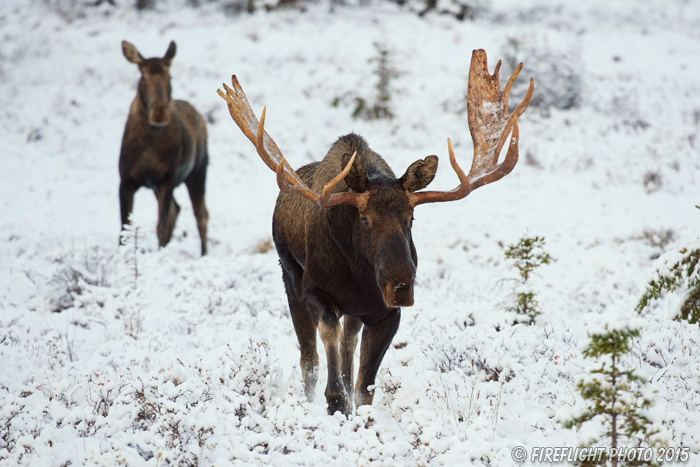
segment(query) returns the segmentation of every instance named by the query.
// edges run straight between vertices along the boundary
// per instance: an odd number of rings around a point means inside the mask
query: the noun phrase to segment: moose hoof
[[[347,416],[351,415],[352,409],[352,404],[345,394],[339,394],[337,395],[327,396],[328,414],[331,415],[338,411]]]
[[[305,388],[305,395],[308,402],[312,402],[314,401],[316,392],[314,387],[308,388],[309,387]]]
[[[373,397],[374,393],[366,390],[359,390],[355,392],[355,401],[357,406],[359,407],[363,405],[372,405],[373,401]]]
[[[167,233],[162,231],[158,231],[157,234],[159,242],[159,247],[162,248],[166,246],[169,243],[170,239],[170,235]]]

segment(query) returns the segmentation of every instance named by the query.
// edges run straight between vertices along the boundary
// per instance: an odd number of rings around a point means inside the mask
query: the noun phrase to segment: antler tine
[[[256,148],[257,153],[270,169],[275,172],[279,188],[282,192],[300,194],[322,207],[329,207],[342,204],[353,205],[359,208],[366,205],[368,194],[351,192],[331,193],[333,189],[348,173],[355,159],[356,152],[351,158],[344,170],[324,187],[321,195],[317,194],[308,187],[286,161],[275,142],[264,129],[266,114],[266,107],[263,108],[260,121],[258,121],[237,78],[233,74],[232,79],[233,89],[223,84],[224,91],[217,90],[218,95],[226,100],[231,117],[244,134]]]
[[[269,167],[272,160],[265,148],[264,141],[264,126],[266,114],[266,105],[262,111],[259,123],[257,130],[256,138],[254,143],[257,151],[261,156]],[[279,161],[278,166],[284,166],[284,158],[282,155],[282,159]]]
[[[448,137],[447,141],[450,164],[460,180],[460,184],[455,189],[448,191],[428,191],[408,193],[409,203],[413,206],[427,203],[453,201],[461,199],[467,196],[471,192],[472,188],[467,175],[463,171],[457,162],[450,140]]]
[[[272,145],[280,156],[281,159],[277,167],[273,170],[278,171],[280,166],[284,168],[287,178],[291,178],[295,185],[305,186],[303,181],[301,179],[291,167],[291,166],[283,164],[284,158],[274,142],[264,130],[264,125],[266,113],[266,107],[264,107],[261,116],[256,137],[255,144],[257,152],[263,159],[265,162],[266,156],[271,162],[273,159],[266,151],[264,142],[267,135],[268,145]]]
[[[217,90],[218,94],[227,101],[227,105],[232,118],[244,134],[254,145],[260,157],[270,169],[276,172],[282,158],[282,154],[275,142],[264,130],[265,107],[261,118],[261,122],[259,123],[252,109],[242,88],[235,75],[232,75],[232,82],[233,89],[223,83],[226,93]],[[288,165],[285,169],[288,178],[292,178],[294,183],[302,183],[300,178]]]
[[[451,166],[458,176],[461,185],[457,188],[462,192],[466,187],[469,187],[469,183],[468,178],[458,164],[452,147],[449,137],[447,140],[449,157]],[[467,192],[464,196],[466,196]]]
[[[526,95],[523,100],[519,105],[513,112],[516,117],[520,117],[522,115],[529,104],[533,94],[534,88],[534,80],[535,79],[531,78],[529,87]]]
[[[254,133],[251,132],[250,123],[246,117],[248,112],[252,113],[252,109],[247,104],[247,99],[244,93],[242,99],[238,96],[236,92],[224,83],[222,83],[225,93],[220,90],[217,90],[218,94],[227,101],[227,105],[231,116],[248,139],[253,141]],[[237,80],[235,74],[232,78],[232,83],[236,88]]]
[[[294,172],[289,166],[283,157],[276,172],[277,177],[277,182],[281,192],[299,194],[304,196],[313,202],[318,203],[319,199],[318,195],[307,187],[303,182],[299,183],[290,183],[287,177],[290,170]]]
[[[369,194],[367,191],[362,193],[348,192],[342,192],[331,194],[333,189],[349,172],[357,155],[357,151],[355,151],[344,169],[337,176],[324,186],[324,188],[318,204],[324,207],[328,207],[341,204],[347,204],[355,206],[361,209],[365,209]]]
[[[531,78],[529,88],[524,99],[512,113],[508,115],[508,100],[511,89],[522,68],[522,63],[516,68],[507,83],[505,89],[501,91],[498,78],[501,62],[496,65],[494,73],[489,76],[485,51],[480,49],[473,52],[471,62],[468,86],[467,107],[470,132],[474,143],[474,154],[470,172],[466,177],[457,164],[449,140],[448,145],[451,165],[460,179],[460,185],[451,191],[443,192],[418,192],[411,196],[411,204],[415,206],[422,203],[451,201],[463,198],[475,189],[500,179],[512,171],[518,161],[518,150],[519,132],[517,120],[529,104],[534,88],[534,80]],[[499,154],[510,134],[510,144],[504,161],[498,165]]]
[[[232,78],[233,90],[224,83],[225,95],[219,90],[218,94],[226,100],[231,116],[244,134],[258,149],[258,153],[269,168],[275,171],[281,158],[281,153],[270,137],[263,132],[262,138],[260,135],[258,121],[235,75]],[[262,154],[258,142],[259,138],[263,144],[267,142],[277,157],[272,157],[262,144]]]
[[[504,96],[503,103],[504,103],[503,108],[504,114],[507,114],[508,110],[508,101],[511,88],[520,72],[522,68],[523,64],[521,62],[516,68],[509,79],[503,92]],[[500,60],[499,63],[500,65]]]

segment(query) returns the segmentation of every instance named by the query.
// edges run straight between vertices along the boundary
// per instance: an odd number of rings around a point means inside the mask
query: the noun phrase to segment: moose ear
[[[438,162],[437,156],[431,155],[422,160],[419,160],[410,165],[403,176],[401,177],[400,181],[405,190],[409,192],[414,192],[424,188],[431,183],[435,176],[437,170]]]
[[[169,67],[171,63],[176,54],[176,45],[174,41],[170,41],[169,47],[164,56],[163,59],[167,64]]]
[[[130,43],[126,41],[122,41],[122,47],[123,53],[127,60],[132,63],[138,64],[143,63],[144,59],[135,47]]]
[[[365,167],[356,157],[351,168],[345,178],[343,179],[349,188],[350,188],[355,192],[361,193],[366,191],[368,183]],[[347,153],[342,156],[341,160],[343,168],[348,164],[352,155]]]

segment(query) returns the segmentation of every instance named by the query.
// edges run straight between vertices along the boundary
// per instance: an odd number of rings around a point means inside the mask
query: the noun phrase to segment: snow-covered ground
[[[492,1],[476,20],[460,22],[448,15],[418,15],[388,3],[341,7],[310,5],[307,10],[226,16],[217,2],[194,8],[176,0],[159,3],[155,11],[136,13],[129,2],[82,9],[84,16],[72,14],[75,1],[2,0],[0,16],[0,465],[176,464],[510,465],[514,446],[577,446],[583,434],[562,428],[556,415],[584,406],[574,382],[595,365],[582,357],[588,321],[630,318],[660,254],[697,240],[700,229],[697,188],[700,177],[700,5],[690,0]],[[524,66],[520,81],[534,75],[542,104],[530,107],[519,121],[521,160],[511,175],[459,202],[418,207],[413,233],[420,260],[413,307],[404,309],[401,327],[381,366],[374,403],[349,418],[327,415],[323,396],[325,361],[314,403],[304,398],[296,344],[274,248],[269,250],[271,216],[277,191],[274,177],[233,122],[215,90],[235,72],[256,111],[268,106],[266,127],[294,167],[321,158],[338,136],[355,130],[401,174],[413,160],[436,153],[442,161],[432,188],[453,189],[457,179],[447,163],[446,138],[450,137],[463,167],[470,165],[471,143],[463,108],[471,50],[485,48],[492,66],[514,50]],[[138,247],[117,249],[119,222],[117,163],[123,128],[139,72],[121,53],[121,40],[131,41],[145,56],[162,56],[171,39],[179,46],[172,68],[174,97],[189,100],[208,120],[210,162],[207,190],[210,255],[200,259],[197,229],[185,187],[175,191],[182,209],[172,243],[158,251],[155,230],[156,201],[150,191],[140,190],[135,201]],[[642,316],[643,331],[626,363],[647,377],[658,393],[651,415],[662,425],[668,445],[690,447],[690,466],[700,463],[700,328],[672,320],[683,294],[678,292],[659,301]],[[512,325],[513,272],[503,250],[522,236],[545,236],[547,250],[557,261],[541,268],[534,283],[543,312],[534,325]],[[352,120],[351,96],[374,97],[376,42],[385,47],[400,76],[393,81],[393,121]],[[561,82],[561,74],[578,77],[570,91]],[[563,110],[562,99],[574,95],[575,106]],[[523,88],[517,88],[511,101],[522,99]],[[350,95],[339,107],[332,101]]]

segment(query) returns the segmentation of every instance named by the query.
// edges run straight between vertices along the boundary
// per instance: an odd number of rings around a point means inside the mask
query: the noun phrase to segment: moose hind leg
[[[207,235],[208,213],[205,203],[204,197],[205,193],[206,165],[191,174],[189,178],[185,181],[193,207],[201,242],[201,252],[202,256],[207,255]]]
[[[290,299],[290,312],[300,348],[300,364],[306,397],[309,402],[314,401],[318,376],[319,358],[316,347],[316,328],[308,312],[302,303],[295,300],[294,304]]]
[[[343,321],[343,332],[342,339],[340,343],[341,371],[341,377],[347,394],[351,399],[353,394],[354,360],[354,355],[358,340],[358,335],[363,325],[360,319],[352,316],[346,315]]]
[[[360,359],[360,365],[354,397],[356,406],[367,405],[371,405],[373,400],[374,390],[370,391],[367,387],[374,385],[377,372],[385,354],[398,329],[400,320],[400,310],[396,309],[388,314],[384,319],[373,325],[365,325],[362,336]]]
[[[295,264],[287,267],[297,266],[294,272],[290,272],[283,265],[283,280],[288,299],[291,317],[300,348],[300,366],[304,383],[305,394],[309,402],[314,400],[318,374],[319,358],[316,343],[316,326],[310,314],[301,300],[301,289],[295,285],[295,277],[300,283],[302,273],[301,268]]]

